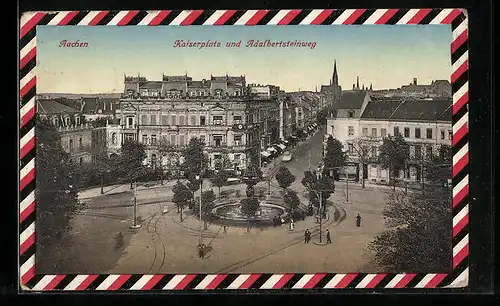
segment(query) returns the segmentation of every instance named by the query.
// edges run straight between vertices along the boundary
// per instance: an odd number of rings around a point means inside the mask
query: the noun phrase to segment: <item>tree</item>
[[[213,185],[217,187],[218,189],[218,195],[220,198],[220,190],[226,183],[229,177],[229,176],[226,170],[219,170],[211,180]]]
[[[394,192],[389,198],[388,207],[383,213],[389,229],[379,235],[370,243],[370,247],[375,253],[375,260],[385,270],[397,273],[407,272],[418,273],[437,273],[452,269],[452,224],[451,201],[451,190],[446,188],[441,188],[432,190],[424,195],[420,193],[404,194]]]
[[[119,159],[119,171],[125,179],[129,181],[132,189],[133,188],[132,184],[140,178],[146,174],[147,170],[143,162],[146,158],[145,147],[143,144],[138,142],[134,140],[126,140],[121,148],[121,153]]]
[[[403,168],[406,176],[406,164],[409,158],[409,146],[404,139],[402,135],[398,133],[394,136],[389,136],[383,139],[383,143],[380,147],[380,152],[378,158],[379,162],[383,168],[389,169],[389,174],[392,172],[394,176],[393,184],[394,190],[396,183],[396,174]]]
[[[207,220],[210,216],[211,211],[214,207],[214,202],[216,198],[214,193],[212,190],[208,190],[203,192],[201,197],[202,205],[202,217],[204,221],[204,228],[207,229]],[[199,201],[196,201],[195,205],[194,206],[194,211],[198,212],[200,207],[199,206]]]
[[[190,200],[191,204],[194,199],[194,193],[200,189],[200,183],[202,179],[196,179],[196,175],[191,172],[189,172],[188,175],[188,181],[186,185],[190,191],[192,195],[191,199]],[[192,205],[190,205],[190,208],[192,208]]]
[[[253,218],[260,207],[260,203],[257,197],[251,197],[249,198],[245,198],[241,200],[241,212],[246,216],[249,218]]]
[[[361,165],[361,172],[362,188],[365,188],[365,180],[363,171],[365,165],[366,165],[370,162],[370,158],[375,156],[371,156],[369,143],[366,140],[359,138],[353,140],[353,147],[356,153],[358,160]]]
[[[173,193],[174,193],[172,201],[176,204],[177,208],[180,213],[180,220],[182,223],[183,219],[183,210],[189,203],[192,197],[192,194],[188,187],[178,180],[177,182],[173,187]]]
[[[329,171],[333,168],[334,178],[337,172],[336,169],[345,165],[347,157],[345,152],[343,150],[343,146],[341,142],[330,135],[327,139],[325,154],[323,158],[324,167],[325,171]]]
[[[432,157],[428,158],[427,164],[424,171],[426,180],[432,184],[438,186],[448,186],[448,181],[452,176],[452,168],[453,164],[452,159],[452,151],[451,146],[447,145],[440,145],[439,152],[436,156],[434,153]]]
[[[185,149],[184,149],[182,154],[184,158],[184,162],[182,166],[188,174],[196,174],[201,175],[206,168],[207,164],[207,158],[203,151],[205,146],[205,142],[200,139],[195,137],[190,139],[189,143]]]
[[[326,206],[327,201],[331,194],[335,192],[335,187],[334,180],[332,177],[325,175],[321,175],[319,179],[316,172],[304,171],[304,176],[301,182],[309,191],[309,200],[311,204],[315,207],[319,208],[319,194],[321,194],[322,200],[322,206],[325,212]]]
[[[292,190],[288,190],[285,194],[284,198],[284,202],[287,206],[287,208],[288,212],[292,218],[294,217],[294,213],[299,206],[300,204],[300,200],[296,192]]]
[[[159,167],[161,171],[161,183],[163,186],[163,181],[164,169],[169,167],[164,167],[163,159],[164,161],[165,157],[171,167],[173,165],[172,160],[178,161],[177,154],[175,150],[175,147],[168,141],[166,137],[161,137],[158,144],[158,150],[160,158]]]
[[[215,159],[214,162],[215,170],[218,171],[230,169],[232,166],[230,159],[227,151],[222,151],[219,158]]]
[[[60,141],[60,136],[55,127],[45,120],[37,117],[36,132],[37,139],[36,144],[36,154],[35,165],[37,170],[35,196],[37,200],[37,223],[36,221],[37,244],[43,248],[47,248],[56,244],[71,227],[70,223],[75,214],[80,208],[77,198],[76,182],[75,177],[75,165],[70,162],[69,155],[62,149]]]
[[[251,163],[247,168],[244,175],[242,180],[247,186],[247,197],[253,197],[254,191],[253,187],[263,179],[263,175],[262,171],[258,166],[257,164]]]

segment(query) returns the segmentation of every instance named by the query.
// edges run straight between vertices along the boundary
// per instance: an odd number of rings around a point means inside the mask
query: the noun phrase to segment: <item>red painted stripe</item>
[[[453,258],[453,268],[456,268],[464,259],[468,254],[468,244],[466,244]]]
[[[376,274],[374,278],[364,287],[367,288],[373,288],[387,275],[385,274]]]
[[[30,20],[25,23],[23,27],[21,27],[20,32],[20,38],[23,38],[32,28],[36,26],[36,24],[47,14],[43,12],[37,12]]]
[[[35,203],[34,201],[28,205],[20,214],[20,223],[24,221],[30,214],[34,213],[35,209]]]
[[[272,288],[275,289],[280,289],[292,278],[294,274],[284,274],[278,281],[278,282],[274,284]]]
[[[255,25],[270,11],[268,10],[258,10],[246,23],[245,25]]]
[[[260,274],[251,274],[239,287],[239,289],[247,289],[262,275]]]
[[[163,275],[155,275],[140,289],[143,290],[150,290],[165,276]]]
[[[451,50],[453,54],[462,44],[463,44],[467,41],[468,37],[468,30],[467,28],[452,42],[451,46]]]
[[[196,276],[196,274],[188,274],[190,275],[186,275],[174,288],[174,290],[181,290],[185,288]]]
[[[467,71],[468,67],[468,60],[466,60],[461,66],[457,68],[457,70],[452,73],[451,78],[451,83],[454,83],[461,75]]]
[[[28,269],[24,275],[22,275],[21,280],[22,283],[25,284],[34,277],[35,273],[35,268],[33,265],[32,267]]]
[[[453,165],[453,177],[455,177],[468,163],[468,152],[461,157],[457,163]]]
[[[36,84],[36,76],[33,76],[33,77],[24,87],[20,89],[20,98],[23,98]]]
[[[116,290],[120,289],[120,288],[131,276],[132,275],[124,274],[118,277],[106,290]]]
[[[20,153],[20,158],[22,158],[28,154],[33,148],[34,150],[35,142],[35,138],[33,137],[21,148]]]
[[[421,9],[406,23],[409,24],[416,24],[420,23],[425,16],[432,10],[430,9]]]
[[[35,169],[31,169],[20,181],[20,191],[24,189],[26,186],[28,184],[35,179]]]
[[[351,24],[355,22],[366,10],[367,9],[357,9],[342,23],[345,24]]]
[[[324,9],[312,22],[311,20],[311,24],[316,25],[322,24],[334,11],[333,9]]]
[[[65,275],[56,275],[44,288],[43,290],[52,290],[67,276]]]
[[[27,112],[25,114],[21,119],[21,123],[20,121],[21,127],[22,127],[28,123],[34,116],[36,112],[35,109],[35,107],[33,107]]]
[[[215,289],[227,276],[227,274],[218,274],[206,287],[205,289]]]
[[[214,25],[224,25],[226,21],[236,13],[236,10],[226,10],[214,23]]]
[[[77,290],[84,290],[99,276],[97,275],[89,275],[74,289]]]
[[[453,228],[453,237],[455,237],[468,223],[468,212]]]
[[[22,59],[21,57],[20,64],[20,69],[21,69],[30,61],[35,57],[36,53],[36,46],[28,52]]]
[[[303,288],[308,289],[312,288],[327,274],[323,273],[316,273],[318,274],[314,274],[312,278],[303,286]]]
[[[182,26],[184,26],[191,25],[196,19],[198,17],[203,13],[203,10],[194,10],[179,24]]]
[[[303,10],[299,9],[295,9],[297,10],[292,10],[285,15],[278,23],[278,25],[287,25]]]
[[[355,273],[349,273],[344,276],[340,282],[335,285],[335,288],[344,288],[359,274]]]
[[[101,11],[90,21],[88,25],[91,26],[96,26],[108,13],[108,11]]]
[[[426,288],[436,288],[447,275],[448,274],[437,274],[423,287]]]
[[[61,19],[57,25],[59,26],[66,25],[78,14],[78,11],[72,11],[67,14],[66,15],[63,19]]]
[[[407,274],[393,287],[396,288],[402,288],[404,287],[414,278],[416,274]]]
[[[32,246],[35,242],[35,233],[33,232],[20,246],[20,255],[24,254],[28,248]]]
[[[452,141],[452,145],[455,146],[468,132],[468,130],[467,123],[464,123],[462,127],[461,127],[453,134]]]
[[[461,14],[461,13],[460,9],[453,9],[452,12],[441,21],[441,24],[451,24],[453,20]]]
[[[129,11],[117,24],[117,26],[124,26],[128,24],[133,18],[135,16],[140,12],[137,10],[134,11]]]
[[[456,114],[468,101],[468,90],[462,97],[455,102],[453,104],[453,114]]]
[[[391,18],[400,10],[398,9],[389,9],[373,24],[386,24],[390,19]]]
[[[466,184],[462,190],[458,192],[456,196],[454,196],[452,202],[452,206],[454,207],[462,200],[468,195],[468,184]]]
[[[152,19],[148,25],[151,26],[156,26],[160,24],[171,12],[171,10],[162,10]]]

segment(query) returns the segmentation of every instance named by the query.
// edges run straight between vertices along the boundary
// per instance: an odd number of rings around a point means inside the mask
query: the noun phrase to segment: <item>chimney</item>
[[[413,85],[417,85],[417,78],[413,78]]]

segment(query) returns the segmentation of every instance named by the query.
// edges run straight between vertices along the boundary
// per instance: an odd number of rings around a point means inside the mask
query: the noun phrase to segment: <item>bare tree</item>
[[[364,170],[364,166],[368,164],[372,155],[370,152],[371,150],[370,142],[368,140],[360,138],[357,138],[352,141],[354,151],[356,152],[357,158],[359,162],[361,165],[361,174],[362,188],[366,187],[365,186]]]

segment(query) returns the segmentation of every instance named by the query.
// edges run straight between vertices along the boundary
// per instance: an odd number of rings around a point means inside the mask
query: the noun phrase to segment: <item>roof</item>
[[[188,87],[210,87],[210,81],[206,81],[206,80],[204,81],[191,81],[188,83]]]
[[[192,79],[192,78],[185,75],[179,76],[171,76],[163,75],[163,80],[165,81],[182,82],[191,81]]]
[[[384,119],[398,121],[411,121],[413,120],[436,121],[440,120],[445,121],[452,121],[452,114],[451,109],[452,103],[451,99],[429,100],[408,100],[400,99],[398,100],[389,100],[369,101],[361,117],[365,119]]]
[[[140,85],[140,89],[161,89],[162,83],[161,81],[149,81],[142,84]]]
[[[363,91],[345,91],[347,92],[343,92],[340,98],[334,105],[336,109],[359,109],[361,108],[367,93]]]
[[[44,114],[48,114],[73,113],[79,113],[79,110],[75,108],[62,104],[54,100],[50,100],[42,99],[41,100],[37,100],[37,112]]]

